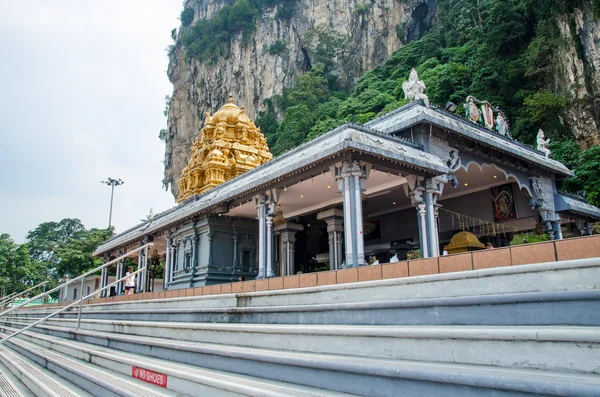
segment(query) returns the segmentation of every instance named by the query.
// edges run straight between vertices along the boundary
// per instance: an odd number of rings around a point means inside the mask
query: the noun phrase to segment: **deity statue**
[[[417,71],[413,68],[410,73],[409,80],[403,83],[402,86],[406,99],[413,101],[418,100],[423,100],[426,107],[430,107],[428,96],[424,94],[426,87],[425,83],[421,80],[419,78]]]
[[[225,129],[223,125],[221,124],[227,124],[219,122],[221,123],[217,124],[219,125],[215,130],[214,140],[217,141],[223,139],[225,136]]]
[[[241,140],[242,143],[247,143],[248,141],[248,131],[247,127],[244,126],[242,129],[242,133]]]
[[[467,102],[464,106],[466,110],[466,115],[469,120],[475,123],[479,123],[481,119],[481,112],[478,107],[475,101],[474,97],[470,96],[467,97]]]
[[[206,162],[216,161],[218,162],[222,162],[224,158],[223,153],[216,147],[210,151],[210,152],[206,158]]]
[[[235,157],[227,147],[225,147],[222,152],[226,162],[226,164],[232,167],[235,167],[236,163]]]
[[[544,153],[546,158],[550,157],[551,151],[546,147],[550,144],[550,139],[545,139],[544,130],[540,129],[537,136],[537,150],[542,152]]]
[[[213,120],[209,112],[207,111],[206,110],[205,115],[204,126],[206,126],[213,123]]]
[[[451,172],[455,172],[460,168],[461,164],[461,160],[456,150],[452,150],[449,154],[450,158],[447,162],[447,164]]]
[[[509,130],[509,126],[502,112],[498,112],[496,119],[496,129],[498,133],[502,136],[508,136]]]

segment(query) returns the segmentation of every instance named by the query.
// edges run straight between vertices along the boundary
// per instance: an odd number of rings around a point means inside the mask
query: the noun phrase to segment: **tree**
[[[56,251],[57,255],[60,259],[55,271],[58,277],[75,277],[83,273],[101,265],[102,263],[101,259],[93,257],[94,250],[112,235],[112,231],[107,229],[91,229],[85,230],[71,237],[59,245]]]
[[[86,230],[79,219],[70,218],[66,218],[58,222],[45,222],[41,224],[35,229],[27,234],[27,238],[30,252],[31,259],[51,263],[56,265],[59,259],[55,254],[56,249],[60,244],[65,242],[70,238]]]
[[[30,260],[30,256],[29,249],[27,244],[15,244],[9,234],[2,234],[0,237],[0,284],[7,294],[23,291],[39,283],[44,280],[44,275],[43,268],[37,263]]]

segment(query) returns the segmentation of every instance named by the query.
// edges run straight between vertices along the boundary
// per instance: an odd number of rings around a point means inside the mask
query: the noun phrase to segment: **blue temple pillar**
[[[365,190],[365,180],[369,177],[371,166],[365,162],[353,160],[355,161],[344,161],[333,166],[329,169],[338,185],[338,191],[343,195],[344,229],[345,254],[346,264],[347,267],[357,267],[365,265],[364,248],[363,216],[362,209],[362,194]]]
[[[335,270],[340,269],[343,259],[343,240],[342,233],[344,232],[343,223],[343,219],[344,212],[335,208],[333,209],[326,210],[317,214],[317,219],[325,221],[327,226],[329,249],[329,256],[330,270]]]
[[[277,226],[276,226],[275,230],[279,233],[280,237],[279,245],[280,244],[279,250],[281,259],[281,263],[280,276],[287,276],[295,274],[294,260],[295,252],[296,233],[304,229],[303,225],[288,222]]]
[[[164,268],[163,283],[163,290],[167,290],[170,279],[171,269],[172,242],[172,238],[168,235],[167,234],[166,241],[166,252]]]
[[[406,195],[410,198],[412,204],[415,208],[417,212],[417,221],[419,237],[419,244],[422,258],[426,258],[430,257],[429,245],[429,234],[428,232],[429,228],[427,220],[426,190],[425,187],[424,178],[413,175],[408,175],[406,178],[408,183],[404,186]]]
[[[441,197],[446,180],[443,178],[433,178],[426,181],[425,196],[427,227],[427,241],[429,257],[435,257],[440,256],[439,245],[439,234],[437,216],[437,202],[440,196]]]
[[[117,262],[116,273],[116,280],[118,280],[123,277],[125,272],[123,270],[123,260],[121,260]],[[120,296],[123,292],[123,283],[122,281],[115,286],[116,294]],[[119,250],[117,253],[118,256],[122,256],[124,254],[123,250]]]

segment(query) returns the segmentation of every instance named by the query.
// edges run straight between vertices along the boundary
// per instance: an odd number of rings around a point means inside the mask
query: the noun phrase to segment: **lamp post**
[[[124,184],[124,182],[119,178],[118,180],[110,177],[105,181],[101,181],[101,183],[111,186],[111,198],[110,203],[109,222],[108,226],[109,230],[111,228],[112,212],[113,205],[114,187],[117,186]]]

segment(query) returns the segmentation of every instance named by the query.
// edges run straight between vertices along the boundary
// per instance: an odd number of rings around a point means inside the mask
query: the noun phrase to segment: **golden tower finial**
[[[179,180],[180,193],[177,202],[181,202],[197,194],[201,194],[274,158],[268,148],[265,137],[245,113],[244,107],[240,108],[233,104],[233,95],[230,93],[228,102],[211,116],[209,112],[205,112],[205,121],[198,137],[195,141],[187,167],[185,167]]]

